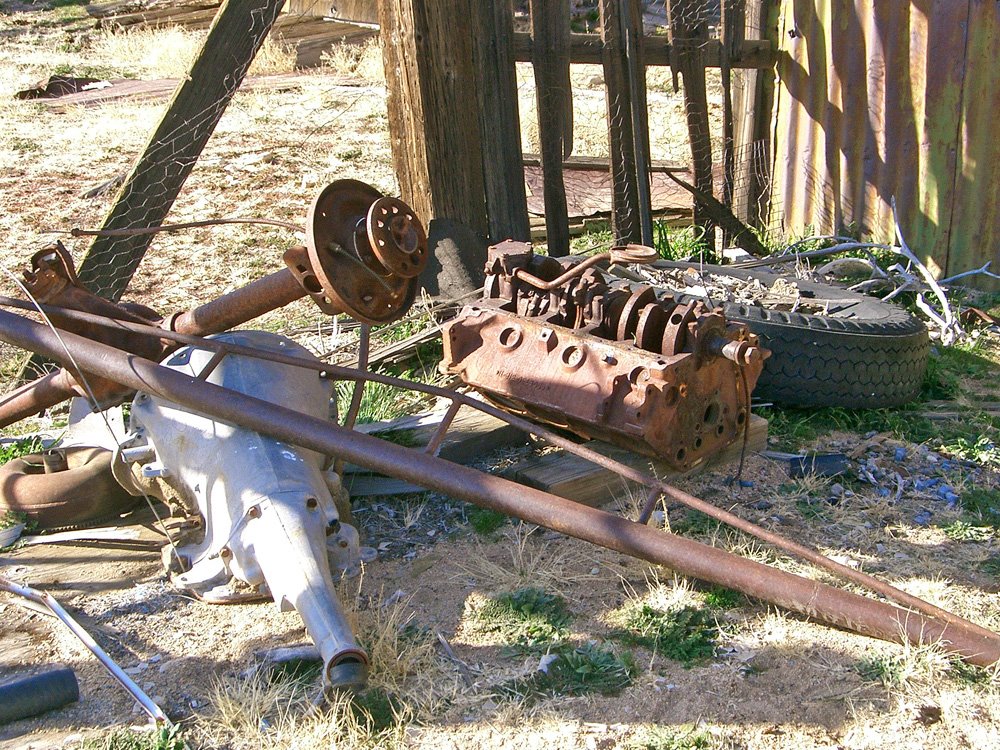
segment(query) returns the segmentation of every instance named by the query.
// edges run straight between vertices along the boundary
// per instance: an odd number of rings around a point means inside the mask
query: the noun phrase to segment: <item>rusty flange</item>
[[[382,323],[394,320],[408,308],[417,293],[417,277],[428,260],[426,235],[420,222],[406,203],[384,196],[374,188],[359,181],[346,179],[333,182],[317,196],[307,215],[307,244],[310,266],[324,295],[312,295],[324,311],[333,314],[345,312],[366,323]]]

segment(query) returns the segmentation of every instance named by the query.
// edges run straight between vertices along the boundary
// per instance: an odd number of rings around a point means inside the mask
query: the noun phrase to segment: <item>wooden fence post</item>
[[[570,58],[569,21],[569,10],[566,3],[549,0],[530,0],[532,62],[535,76],[540,148],[548,253],[553,256],[563,256],[569,253],[569,222],[562,162],[572,151],[572,93],[569,71]]]
[[[472,0],[474,12],[469,26],[483,31],[476,34],[475,55],[479,85],[479,117],[482,140],[482,165],[490,240],[496,242],[510,239],[530,241],[530,226],[527,210],[517,91],[516,70],[513,49],[513,10],[510,0]]]
[[[712,152],[707,102],[705,67],[702,59],[703,49],[708,40],[706,20],[699,16],[704,7],[700,0],[667,0],[671,49],[676,51],[676,59],[683,82],[685,104],[691,148],[695,187],[706,194],[713,195]],[[704,207],[694,202],[694,224],[704,229],[704,239],[710,248],[715,248],[715,227]]]
[[[486,208],[473,35],[490,31],[471,28],[472,6],[470,0],[378,0],[378,11],[388,95],[387,104],[394,165],[403,198],[424,221],[442,218],[458,221],[485,237],[488,231]]]
[[[281,10],[284,0],[226,0],[220,8],[187,78],[181,82],[141,156],[126,179],[114,205],[103,224],[104,229],[145,228],[161,224],[171,208],[175,199]],[[79,280],[94,292],[113,300],[121,298],[154,235],[138,235],[129,237],[98,237],[91,246],[79,269]]]
[[[641,6],[638,0],[601,0],[600,10],[604,76],[607,102],[612,190],[612,234],[617,244],[638,243],[652,245],[653,239],[649,174],[650,168],[648,115],[647,111]]]

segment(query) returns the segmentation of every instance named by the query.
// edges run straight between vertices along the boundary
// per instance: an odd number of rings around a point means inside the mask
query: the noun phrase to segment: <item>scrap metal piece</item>
[[[0,590],[13,594],[43,607],[53,616],[62,621],[102,664],[109,673],[128,691],[143,710],[158,724],[173,726],[162,710],[111,658],[96,642],[90,634],[48,593],[16,583],[0,575]]]
[[[593,257],[570,267],[552,258],[535,256],[527,243],[506,242],[490,248],[485,299],[466,308],[443,328],[444,360],[442,366],[511,411],[569,429],[587,438],[597,438],[661,458],[678,470],[688,470],[733,442],[749,422],[749,394],[762,370],[765,353],[745,326],[728,324],[718,310],[712,310],[699,301],[683,304],[670,297],[659,297],[651,287],[606,280]],[[644,257],[634,252],[624,257]]]
[[[199,533],[176,549],[180,570],[174,570],[173,583],[206,601],[223,604],[269,594],[282,610],[296,609],[323,657],[325,686],[352,689],[361,687],[367,679],[368,657],[355,640],[336,596],[331,566],[338,576],[360,569],[359,532],[340,518],[330,484],[340,485],[324,472],[325,456],[232,424],[220,422],[169,400],[139,392],[133,403],[129,425],[136,436],[126,453],[141,460],[145,476],[157,472],[180,495],[183,507],[195,508],[203,521]],[[240,393],[246,393],[314,416],[326,415],[334,384],[313,371],[236,355],[216,359],[210,350],[186,347],[167,357],[162,367]],[[219,335],[213,340],[309,359],[308,350],[277,334],[245,331]],[[240,595],[240,583],[250,596]]]
[[[338,180],[328,186],[317,196],[307,216],[307,247],[313,273],[323,293],[320,308],[327,312],[346,312],[357,319],[370,324],[390,322],[408,309],[415,296],[418,284],[417,277],[428,261],[427,240],[423,227],[410,208],[401,201],[386,198],[374,188],[356,180]]]

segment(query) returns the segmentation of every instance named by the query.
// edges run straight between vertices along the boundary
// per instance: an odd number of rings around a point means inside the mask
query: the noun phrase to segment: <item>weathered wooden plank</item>
[[[737,44],[729,63],[734,68],[741,68],[772,69],[776,60],[775,46],[768,40],[747,40]],[[602,42],[600,34],[570,34],[570,63],[602,64]],[[671,47],[667,37],[655,35],[645,37],[644,44],[645,65],[650,66],[670,66]],[[514,35],[514,54],[516,62],[531,62],[533,46],[530,33],[517,31]],[[705,67],[720,67],[720,41],[708,40],[704,46],[701,61]]]
[[[616,474],[563,451],[556,451],[519,463],[504,473],[507,477],[526,485],[547,491],[570,500],[592,506],[603,505],[636,490],[636,486],[628,483]],[[661,462],[599,441],[587,442],[586,446],[629,466],[646,472],[651,468],[659,478],[667,481],[701,472],[709,468],[739,460],[743,447],[743,440],[739,439],[713,458],[683,474],[671,469]],[[753,414],[750,421],[747,455],[767,449],[768,420]]]
[[[434,3],[417,0],[379,0],[379,19],[388,94],[387,103],[393,159],[403,198],[425,222],[435,218],[447,218],[461,222],[484,236],[488,231],[484,188],[482,152],[477,107],[478,95],[471,34],[457,28],[458,19],[467,19],[471,11],[470,0],[438,0]]]
[[[114,205],[103,224],[104,229],[122,229],[155,226],[162,223],[206,143],[275,21],[282,5],[282,0],[225,0],[186,79],[181,82],[163,117],[125,182]],[[91,290],[112,300],[120,299],[154,235],[141,235],[132,237],[97,237],[79,268],[79,280]]]
[[[610,167],[610,159],[603,157],[575,155],[563,160],[564,170],[600,171],[609,173]],[[650,173],[664,173],[668,172],[685,173],[689,171],[686,164],[679,162],[663,160],[651,160],[649,168]],[[540,167],[540,161],[539,154],[524,153],[522,160],[523,167]]]
[[[604,42],[603,64],[608,117],[610,165],[613,194],[612,231],[615,242],[619,244],[638,243],[652,246],[652,225],[649,177],[649,134],[645,90],[645,68],[643,62],[643,41],[641,8],[637,0],[602,0],[600,4],[602,35]]]
[[[530,237],[523,169],[512,156],[522,152],[519,119],[516,72],[512,49],[513,23],[511,3],[494,0],[472,0],[474,27],[485,31],[478,35],[474,51],[479,82],[479,117],[482,136],[482,151],[485,194],[490,240],[495,243],[508,239],[527,241]]]
[[[667,0],[667,10],[671,43],[677,51],[678,68],[683,80],[685,106],[692,157],[692,167],[695,187],[703,193],[713,196],[712,149],[707,100],[705,66],[702,58],[703,48],[708,38],[707,24],[702,20],[698,20],[699,0]],[[695,202],[694,209],[694,223],[703,229],[703,238],[709,247],[715,247],[715,227],[704,207]]]
[[[535,78],[541,163],[544,177],[544,192],[548,253],[553,256],[563,256],[569,253],[568,217],[562,171],[562,160],[572,153],[572,90],[569,73],[570,56],[568,8],[562,3],[546,2],[542,0],[531,0],[530,5],[532,36],[531,60]]]

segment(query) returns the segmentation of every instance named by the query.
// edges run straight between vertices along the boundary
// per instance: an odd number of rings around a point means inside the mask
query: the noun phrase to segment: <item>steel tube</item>
[[[812,549],[761,527],[631,467],[557,434],[545,428],[486,403],[455,391],[372,372],[363,373],[354,369],[240,346],[159,329],[148,325],[126,323],[81,312],[69,311],[65,313],[90,323],[167,337],[179,343],[258,358],[326,372],[332,377],[358,380],[365,379],[396,387],[409,388],[451,400],[458,404],[479,410],[566,451],[619,475],[624,479],[641,484],[676,501],[822,568],[846,580],[865,587],[891,600],[943,621],[977,632],[984,637],[994,637],[994,633],[865,573],[837,562]],[[35,310],[34,306],[19,300],[0,296],[0,304],[27,310]],[[43,305],[42,310],[47,312],[49,308]]]
[[[218,419],[364,466],[613,550],[671,568],[677,572],[733,589],[826,623],[892,642],[939,643],[971,663],[985,666],[1000,661],[1000,637],[890,605],[797,576],[540,491],[340,427],[329,422],[203,382],[107,346],[70,334],[60,337],[84,369],[101,372],[127,386],[175,402]],[[57,335],[40,324],[0,310],[0,339],[59,360],[66,355]]]
[[[5,427],[20,420],[34,415],[77,395],[73,388],[66,381],[66,374],[63,369],[46,375],[30,383],[25,384],[0,397],[0,427]]]
[[[170,323],[171,330],[190,335],[205,335],[227,330],[303,297],[307,294],[290,270],[286,268],[268,275],[232,292],[176,316]]]
[[[96,642],[90,634],[48,593],[15,583],[0,575],[0,590],[8,592],[45,607],[51,614],[63,622],[94,655],[114,678],[126,689],[143,709],[155,722],[170,725],[169,720],[157,704],[144,693],[139,687],[111,658]]]

